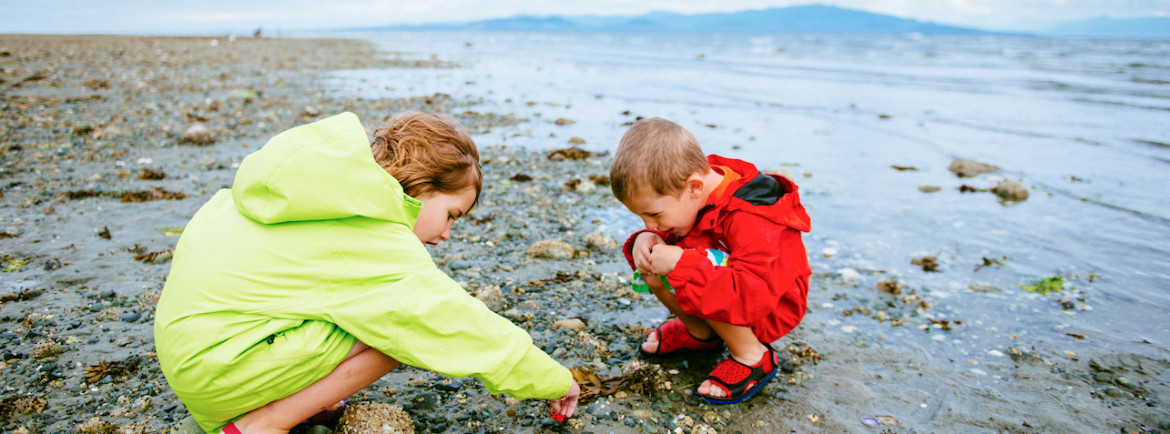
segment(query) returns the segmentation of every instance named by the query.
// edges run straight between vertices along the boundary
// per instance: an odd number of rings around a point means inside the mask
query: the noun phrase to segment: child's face
[[[415,224],[413,231],[423,243],[435,245],[450,238],[450,229],[453,222],[466,215],[476,199],[475,188],[469,187],[454,193],[432,192],[420,194],[416,199],[423,204]]]
[[[639,198],[631,199],[624,204],[628,209],[642,219],[646,228],[664,232],[671,232],[680,237],[684,236],[693,228],[698,211],[706,204],[688,189],[681,192],[675,196],[665,195],[648,194]]]

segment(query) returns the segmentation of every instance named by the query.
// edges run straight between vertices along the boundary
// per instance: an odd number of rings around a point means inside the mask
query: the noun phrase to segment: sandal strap
[[[756,388],[777,368],[776,356],[770,344],[764,343],[767,349],[766,353],[762,356],[760,361],[755,366],[749,366],[730,357],[719,363],[706,378],[714,385],[723,389],[727,396],[718,399],[725,400],[735,399],[746,392],[749,386]],[[736,381],[729,382],[731,378],[740,378]],[[765,371],[765,366],[770,368]]]

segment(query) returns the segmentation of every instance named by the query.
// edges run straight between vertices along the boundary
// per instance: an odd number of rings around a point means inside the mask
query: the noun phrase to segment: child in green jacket
[[[580,392],[569,371],[532,344],[529,334],[488,309],[437,268],[424,245],[448,240],[451,223],[467,214],[479,196],[482,181],[476,144],[449,119],[432,114],[408,113],[394,117],[369,140],[361,122],[350,112],[284,131],[241,162],[232,188],[220,191],[196,213],[182,234],[155,317],[155,339],[159,363],[171,387],[203,429],[212,432],[283,432],[369,385],[403,363],[451,376],[479,378],[491,393],[507,393],[519,399],[550,399],[553,412],[572,415]]]

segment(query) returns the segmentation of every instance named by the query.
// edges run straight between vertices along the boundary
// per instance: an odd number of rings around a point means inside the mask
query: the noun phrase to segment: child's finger
[[[578,401],[578,397],[571,397],[562,412],[567,417],[571,417],[574,413],[577,406]]]

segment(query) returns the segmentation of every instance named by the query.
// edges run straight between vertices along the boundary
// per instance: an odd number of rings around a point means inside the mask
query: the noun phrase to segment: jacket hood
[[[797,185],[790,180],[778,175],[761,174],[753,164],[741,160],[712,155],[708,155],[708,161],[711,167],[724,166],[741,175],[741,178],[730,184],[727,189],[731,194],[715,200],[711,205],[715,209],[725,209],[729,211],[746,211],[759,215],[779,224],[804,232],[811,231],[811,220],[800,201]],[[700,227],[712,226],[714,221],[704,225],[709,218],[703,218],[699,223]]]
[[[366,131],[355,114],[346,112],[322,120],[290,129],[273,137],[258,151],[247,156],[241,163],[234,180],[232,195],[237,210],[246,217],[261,223],[270,224],[299,221],[340,219],[358,216],[404,223],[412,229],[422,203],[404,194],[401,185],[374,161]]]

